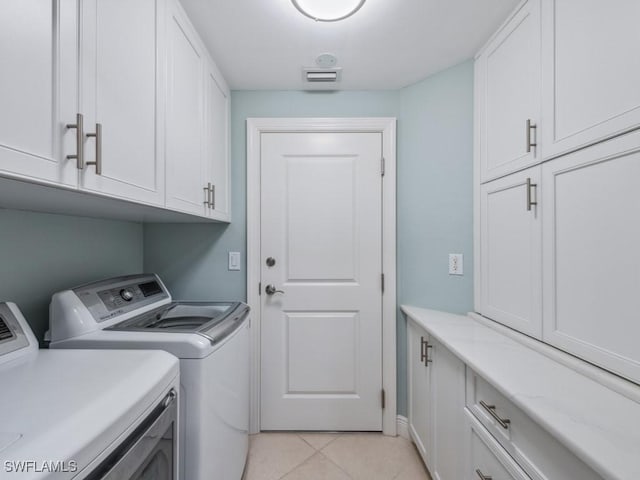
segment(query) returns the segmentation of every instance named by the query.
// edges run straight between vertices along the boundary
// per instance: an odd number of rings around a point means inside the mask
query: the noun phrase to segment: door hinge
[[[381,176],[384,176],[385,174],[385,159],[383,156],[381,159]]]
[[[384,409],[386,405],[385,395],[385,391],[383,388],[381,391],[381,399],[382,409]]]
[[[383,272],[381,275],[381,290],[383,294],[385,290],[385,276]]]
[[[258,291],[259,296],[261,296],[261,282],[259,282]]]

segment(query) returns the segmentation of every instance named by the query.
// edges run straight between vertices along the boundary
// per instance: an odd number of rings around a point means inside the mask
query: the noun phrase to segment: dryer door
[[[86,480],[176,480],[176,472],[177,406],[175,389],[169,393],[123,443],[114,450],[111,455],[86,477]]]

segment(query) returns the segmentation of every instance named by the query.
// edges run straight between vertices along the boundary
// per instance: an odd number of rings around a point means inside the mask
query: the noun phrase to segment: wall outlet
[[[463,275],[463,254],[449,254],[449,275]]]
[[[228,270],[233,271],[239,271],[240,269],[240,252],[229,252],[228,255]]]

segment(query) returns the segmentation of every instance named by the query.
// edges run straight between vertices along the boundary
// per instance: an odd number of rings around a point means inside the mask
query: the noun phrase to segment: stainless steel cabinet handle
[[[279,293],[284,294],[285,292],[281,290],[276,289],[276,288],[274,285],[270,284],[265,287],[265,293],[268,295],[273,295],[277,293]]]
[[[526,192],[527,190],[526,197],[527,211],[531,211],[532,207],[537,205],[537,184],[535,184],[531,183],[531,179],[527,177],[526,182]],[[536,201],[532,201],[532,193],[531,195],[532,188],[536,189]]]
[[[86,165],[95,165],[95,170],[97,175],[101,175],[102,171],[102,126],[100,123],[96,123],[96,129],[95,133],[88,133],[86,136],[89,138],[95,137],[95,161],[91,162],[86,162]]]
[[[511,422],[510,419],[501,418],[496,412],[496,408],[495,405],[489,405],[485,403],[482,399],[479,403],[504,429],[508,429]]]
[[[532,123],[531,119],[528,119],[526,123],[526,152],[529,153],[531,152],[531,149],[537,147],[537,125]],[[536,142],[532,142],[532,136],[531,134],[532,130],[536,130]]]
[[[432,345],[429,345],[428,341],[422,336],[421,337],[421,354],[420,361],[424,363],[426,367],[427,365],[433,361],[428,357],[428,349],[432,348]]]
[[[210,204],[212,209],[215,209],[215,185],[213,184],[209,184],[210,186]]]
[[[480,469],[476,469],[476,473],[481,480],[492,480],[492,476],[490,476],[484,475]]]
[[[211,208],[210,201],[210,184],[208,184],[208,186],[203,187],[203,190],[205,194],[205,199],[203,202],[203,204],[209,208]]]
[[[69,159],[76,159],[77,169],[84,169],[83,144],[84,139],[83,122],[83,116],[81,113],[77,113],[76,118],[76,124],[67,124],[66,127],[68,129],[76,129],[76,155],[67,155],[66,158]]]

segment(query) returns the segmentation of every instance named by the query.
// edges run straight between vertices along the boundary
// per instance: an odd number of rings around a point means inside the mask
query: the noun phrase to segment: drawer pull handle
[[[504,429],[508,429],[511,422],[510,419],[504,419],[499,416],[495,411],[496,409],[495,405],[489,405],[485,403],[482,399],[479,403]]]
[[[476,469],[476,473],[481,480],[492,480],[492,476],[490,476],[484,475],[480,469]]]

